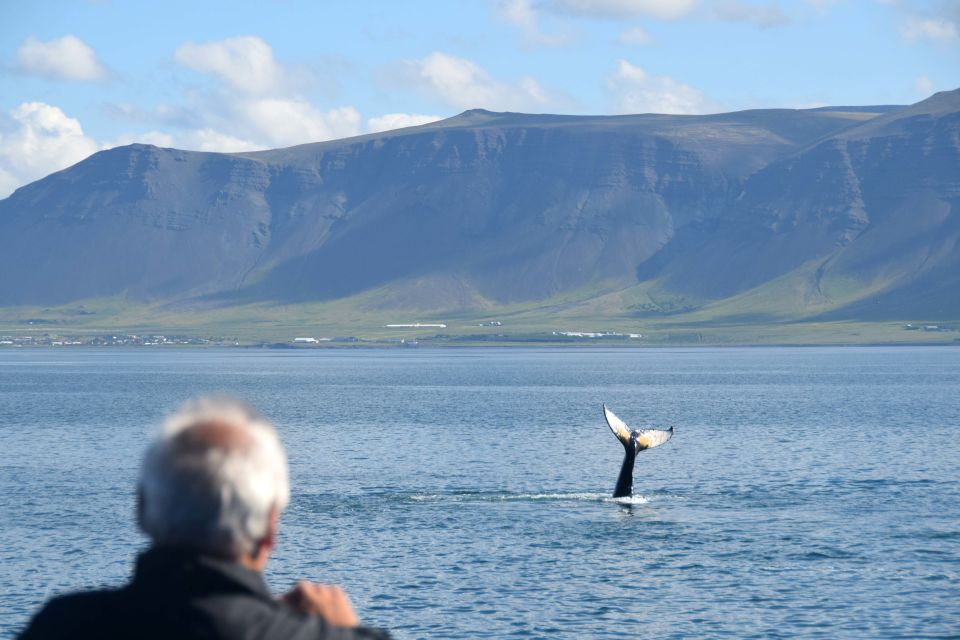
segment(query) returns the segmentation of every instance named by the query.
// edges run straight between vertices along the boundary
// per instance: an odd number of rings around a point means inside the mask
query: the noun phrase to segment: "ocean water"
[[[278,594],[300,577],[343,584],[365,622],[391,628],[398,638],[684,638],[934,638],[960,635],[960,348],[820,348],[567,350],[481,349],[368,351],[130,350],[104,349],[0,350],[0,637],[13,637],[46,597],[73,589],[124,583],[145,540],[133,527],[133,485],[141,452],[164,414],[197,393],[225,391],[249,400],[275,421],[290,454],[293,496],[267,578]],[[677,425],[673,441],[637,456],[634,499],[626,503],[610,500],[623,450],[604,424],[600,403],[606,403],[633,427]]]

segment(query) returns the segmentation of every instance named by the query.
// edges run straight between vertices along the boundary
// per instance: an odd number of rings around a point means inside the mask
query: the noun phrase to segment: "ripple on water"
[[[484,637],[626,638],[649,637],[786,638],[941,637],[959,633],[960,520],[956,460],[960,459],[960,362],[956,350],[782,349],[572,351],[482,350],[278,354],[241,351],[91,352],[0,354],[0,586],[0,636],[12,636],[47,594],[125,580],[142,541],[133,525],[133,483],[146,436],[163,414],[184,398],[202,391],[227,390],[248,399],[277,422],[290,454],[293,496],[267,578],[277,592],[299,577],[342,583],[367,622],[390,627],[399,638]],[[611,437],[598,408],[605,401],[633,424],[677,423],[680,428],[670,444],[638,456],[634,499],[610,498],[623,451]],[[531,433],[552,433],[549,446]],[[902,435],[922,426],[922,438]]]

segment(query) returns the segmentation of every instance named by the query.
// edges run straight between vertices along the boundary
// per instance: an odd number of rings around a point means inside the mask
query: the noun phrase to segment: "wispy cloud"
[[[935,90],[935,84],[930,78],[924,75],[914,78],[914,88],[918,94],[924,97],[931,95]]]
[[[698,89],[678,81],[668,75],[652,75],[642,68],[622,59],[618,61],[616,70],[608,79],[608,89],[613,97],[613,107],[617,112],[624,113],[699,114],[719,111],[719,106]]]
[[[810,5],[820,13],[824,15],[830,12],[836,5],[840,4],[844,0],[804,0],[806,4]]]
[[[373,133],[421,125],[437,121],[443,119],[443,116],[433,115],[414,114],[400,113],[392,113],[367,119],[367,131]]]
[[[636,45],[648,45],[654,42],[653,37],[643,27],[635,26],[622,31],[618,36],[618,40],[621,44]]]
[[[185,42],[175,50],[174,59],[181,65],[202,73],[214,75],[236,90],[252,94],[264,94],[286,90],[288,85],[286,74],[281,66],[275,59],[271,47],[258,36],[237,36],[218,41],[203,43]]]
[[[682,18],[690,14],[697,5],[697,0],[553,0],[548,4],[553,10],[571,15],[596,18],[619,18],[650,17],[665,20],[674,20]]]
[[[72,164],[100,149],[137,142],[204,151],[238,152],[347,137],[361,133],[364,124],[360,112],[352,106],[318,107],[299,93],[308,78],[298,70],[278,62],[266,41],[254,36],[240,36],[204,43],[187,42],[176,48],[173,58],[181,66],[202,74],[211,80],[208,86],[190,88],[180,101],[145,110],[132,103],[120,103],[108,108],[111,115],[147,129],[140,133],[124,133],[111,140],[97,140],[86,134],[77,119],[68,116],[59,107],[41,102],[25,102],[7,114],[0,114],[0,198],[17,187]],[[23,71],[74,80],[103,78],[107,73],[90,48],[72,35],[49,43],[27,40],[18,51],[18,65]],[[375,123],[387,123],[392,116],[384,116]],[[393,122],[399,122],[398,114],[392,114]]]
[[[323,140],[328,140],[355,135],[360,132],[361,117],[358,110],[350,106],[321,110],[303,99],[279,98],[264,98],[239,103],[235,111],[241,122],[258,134],[258,138],[266,141],[272,145],[291,145]]]
[[[556,108],[571,102],[568,96],[544,87],[533,76],[524,76],[514,81],[503,81],[495,79],[483,68],[471,60],[440,52],[434,52],[424,58],[405,61],[395,70],[398,74],[391,74],[391,82],[401,82],[456,108],[485,108],[493,110],[535,110],[547,108]]]
[[[782,27],[791,24],[792,20],[776,0],[711,0],[705,3],[694,0],[544,0],[538,5],[555,13],[573,18],[605,19],[616,20],[639,18],[666,21],[692,20],[747,23],[762,28]],[[637,27],[623,31],[618,39],[623,44],[646,44],[650,42],[644,39],[645,30]],[[535,17],[530,1],[524,3],[526,10],[521,14],[528,22]]]
[[[257,36],[239,36],[201,44],[186,42],[176,49],[174,59],[183,66],[213,78],[217,83],[213,90],[196,90],[188,98],[188,104],[179,110],[189,112],[187,117],[195,123],[194,129],[177,136],[177,141],[188,148],[223,151],[237,151],[305,143],[355,135],[360,132],[362,117],[354,107],[349,106],[321,109],[300,95],[299,89],[305,82],[304,76],[277,61],[269,44]]]
[[[27,38],[18,48],[16,54],[17,67],[21,72],[38,75],[51,79],[77,81],[92,81],[104,79],[108,75],[106,68],[98,59],[94,50],[82,40],[72,35],[67,35],[60,38],[45,42],[32,37]]]
[[[741,0],[726,0],[722,2],[716,2],[713,8],[713,16],[718,20],[725,22],[739,22],[752,24],[760,28],[770,28],[786,26],[791,23],[791,19],[783,12],[777,3],[760,4]]]
[[[567,35],[549,34],[542,32],[540,25],[540,16],[534,7],[532,0],[497,0],[497,11],[501,19],[520,28],[524,35],[525,43],[529,46],[539,47],[544,46],[562,46],[568,44],[573,40]]]
[[[936,41],[950,41],[960,39],[960,32],[956,23],[947,17],[921,17],[909,14],[904,20],[901,30],[902,36],[909,41],[927,40]]]

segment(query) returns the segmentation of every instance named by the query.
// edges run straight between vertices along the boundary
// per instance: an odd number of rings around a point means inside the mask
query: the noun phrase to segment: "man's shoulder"
[[[50,599],[46,606],[51,607],[55,607],[60,610],[69,610],[75,608],[84,609],[97,604],[115,601],[121,598],[125,587],[116,587],[114,588],[104,588],[85,590],[68,593],[56,596]]]
[[[328,626],[320,619],[298,613],[279,603],[248,595],[211,596],[184,602],[176,598],[162,598],[149,606],[126,587],[77,592],[55,597],[44,606],[18,639],[27,640],[87,637],[91,638],[138,637],[144,638],[193,637],[218,638],[287,638],[299,640],[325,639],[335,640],[388,639],[388,632],[365,628],[350,629]]]
[[[20,640],[31,640],[39,638],[81,637],[87,629],[101,618],[103,613],[112,609],[121,597],[121,589],[95,589],[97,590],[81,591],[57,596],[49,600],[33,618],[20,636]]]

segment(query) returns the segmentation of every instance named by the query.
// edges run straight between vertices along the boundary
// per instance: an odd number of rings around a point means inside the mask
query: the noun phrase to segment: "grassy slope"
[[[435,311],[386,309],[379,302],[393,294],[393,290],[375,290],[335,302],[288,305],[259,304],[221,308],[133,304],[117,298],[86,301],[83,305],[54,308],[21,307],[0,309],[0,335],[56,334],[89,336],[105,333],[154,333],[236,338],[242,343],[288,341],[301,336],[323,337],[352,336],[368,339],[418,338],[432,342],[441,333],[438,343],[483,344],[552,340],[552,331],[608,331],[644,334],[641,341],[604,339],[603,343],[752,345],[757,344],[839,344],[960,343],[960,332],[904,331],[903,323],[950,325],[960,318],[908,318],[882,322],[854,321],[817,322],[809,319],[823,312],[875,293],[876,288],[863,289],[850,282],[816,282],[817,264],[811,263],[755,289],[724,300],[705,304],[696,300],[681,299],[659,289],[655,281],[622,288],[613,283],[566,294],[536,303],[499,305],[476,299],[473,310],[457,307]],[[386,324],[415,322],[448,324],[446,329],[387,329]],[[503,322],[503,326],[477,326],[492,320]]]

